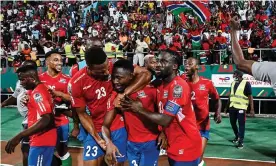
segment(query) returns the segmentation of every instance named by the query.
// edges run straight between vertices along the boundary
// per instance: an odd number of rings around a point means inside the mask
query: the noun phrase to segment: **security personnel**
[[[231,93],[228,102],[224,111],[225,111],[226,114],[227,109],[229,112],[230,122],[235,135],[235,139],[231,142],[236,143],[238,143],[237,147],[238,149],[242,149],[244,145],[243,144],[245,130],[245,126],[246,112],[248,108],[248,107],[250,103],[250,113],[253,118],[254,114],[254,106],[253,102],[252,91],[250,83],[245,80],[243,80],[243,74],[240,70],[236,70],[233,75],[234,80],[231,84]],[[240,128],[238,128],[236,123],[238,119],[239,127]]]
[[[104,51],[105,51],[108,58],[110,59],[115,58],[116,46],[116,45],[111,42],[111,39],[107,38],[106,41],[106,43],[104,47]]]
[[[75,64],[76,60],[76,56],[73,54],[72,49],[72,44],[70,43],[69,42],[67,39],[64,45],[64,48],[67,60],[67,66],[71,66]]]

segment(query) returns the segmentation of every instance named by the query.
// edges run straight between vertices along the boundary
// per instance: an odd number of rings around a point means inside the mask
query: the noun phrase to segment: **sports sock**
[[[197,166],[206,166],[205,162],[204,161],[203,159],[200,164]]]
[[[60,157],[62,164],[62,166],[72,166],[72,158],[69,152],[68,152],[62,157]]]

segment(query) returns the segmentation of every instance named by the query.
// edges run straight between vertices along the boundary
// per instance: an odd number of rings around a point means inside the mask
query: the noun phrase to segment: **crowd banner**
[[[209,79],[212,80],[220,96],[225,97],[225,96],[229,96],[230,92],[230,87],[233,80],[233,73],[236,68],[235,65],[201,65],[199,69],[199,75]],[[275,95],[271,86],[268,82],[264,82],[256,80],[253,76],[246,74],[244,74],[243,78],[249,82],[251,84],[252,88],[252,93],[253,97],[268,98],[275,98]],[[18,79],[14,68],[2,68],[1,71],[1,93],[13,92],[15,88],[16,83]],[[70,67],[63,67],[63,73],[68,75],[69,73]],[[46,71],[46,67],[39,67],[38,70],[39,73]],[[182,65],[181,69],[184,70],[184,68]]]

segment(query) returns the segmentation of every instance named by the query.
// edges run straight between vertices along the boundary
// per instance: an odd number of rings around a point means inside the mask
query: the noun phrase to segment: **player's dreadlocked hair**
[[[86,49],[85,55],[85,59],[88,66],[93,65],[97,65],[102,64],[106,61],[107,57],[105,52],[104,52],[102,48],[96,47],[92,47],[87,50]]]
[[[131,73],[135,72],[134,71],[134,68],[132,62],[128,60],[124,59],[123,59],[116,61],[113,66],[113,71],[115,71],[115,68],[124,68],[122,69],[127,70]]]

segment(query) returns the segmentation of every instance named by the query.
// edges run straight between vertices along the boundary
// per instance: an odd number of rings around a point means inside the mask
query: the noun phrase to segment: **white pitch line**
[[[271,163],[276,163],[273,161],[267,161],[257,160],[243,159],[228,158],[213,157],[205,157],[203,158],[215,159],[230,160],[246,161],[251,162],[256,162]]]

